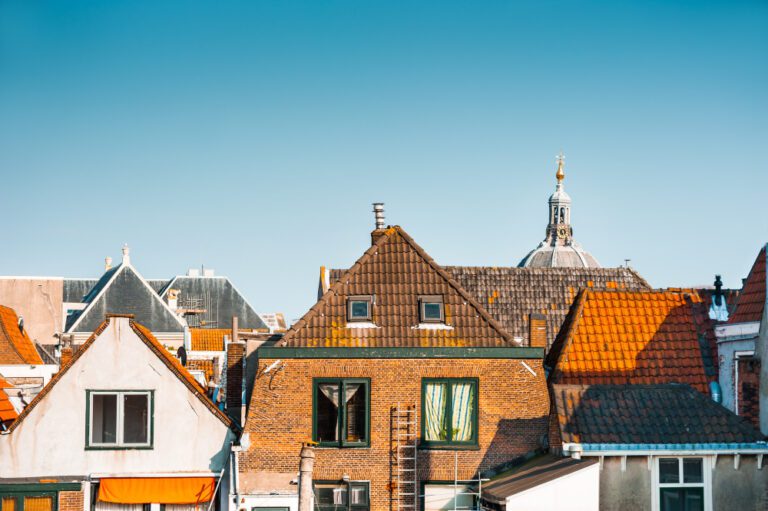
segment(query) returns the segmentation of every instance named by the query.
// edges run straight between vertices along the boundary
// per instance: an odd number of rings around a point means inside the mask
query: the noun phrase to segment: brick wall
[[[241,418],[242,399],[244,367],[246,342],[232,342],[227,344],[226,377],[226,407],[228,415],[237,423],[240,424]]]
[[[748,418],[753,423],[756,428],[760,428],[759,419],[759,415],[760,361],[755,358],[750,357],[737,359],[738,369],[738,415]]]
[[[84,507],[84,498],[83,491],[61,491],[58,495],[58,511],[83,511]]]
[[[533,376],[519,360],[503,359],[313,359],[282,359],[282,368],[261,374],[276,359],[261,359],[245,428],[250,437],[250,447],[241,457],[241,470],[295,473],[298,469],[301,444],[312,437],[312,382],[314,377],[370,378],[371,439],[369,448],[316,448],[314,478],[320,480],[340,480],[346,473],[352,480],[371,481],[371,510],[390,509],[390,472],[391,408],[397,405],[415,405],[421,417],[421,378],[445,377],[450,378],[472,377],[479,379],[479,448],[472,450],[420,450],[418,463],[420,480],[454,480],[454,454],[458,453],[458,479],[472,479],[480,471],[492,468],[537,448],[548,427],[549,399],[541,360],[524,360],[537,374]]]

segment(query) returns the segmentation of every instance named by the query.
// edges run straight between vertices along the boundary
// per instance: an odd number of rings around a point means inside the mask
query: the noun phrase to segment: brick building
[[[334,282],[307,314],[289,330],[276,347],[260,348],[258,366],[245,429],[248,447],[238,454],[239,475],[235,490],[240,507],[296,507],[298,491],[295,480],[302,442],[315,442],[314,496],[317,509],[438,509],[472,504],[477,490],[472,481],[542,447],[547,430],[549,403],[542,361],[544,348],[515,346],[509,334],[399,227],[378,227],[372,234],[372,246],[338,281]]]

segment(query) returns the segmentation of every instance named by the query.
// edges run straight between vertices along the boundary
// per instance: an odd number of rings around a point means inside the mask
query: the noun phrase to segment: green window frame
[[[342,480],[340,481],[318,480],[313,482],[313,489],[315,497],[315,504],[314,509],[321,511],[366,511],[370,510],[370,483],[367,481],[354,481]],[[339,503],[329,502],[328,496],[322,491],[331,489],[341,491],[345,493],[339,496]],[[354,490],[362,490],[362,493],[357,493],[357,502],[353,503],[351,497]],[[363,496],[362,503],[360,497]],[[334,501],[336,497],[332,497]]]
[[[313,378],[313,385],[312,434],[313,441],[318,443],[319,447],[370,447],[370,378]],[[327,400],[320,386],[329,386],[338,385],[338,396],[346,396],[348,388],[354,385],[361,385],[364,391],[365,401],[364,418],[365,424],[360,428],[366,438],[358,440],[348,440],[348,428],[350,421],[355,420],[356,416],[348,416],[349,408],[347,399],[336,399],[341,402],[337,405],[335,432],[337,440],[325,440],[320,437],[320,421],[324,419],[320,417],[321,400]]]
[[[118,390],[112,389],[88,389],[86,393],[85,442],[85,450],[146,450],[153,449],[154,433],[154,390],[130,389],[122,389]],[[115,420],[116,436],[115,441],[111,443],[104,443],[94,442],[92,438],[92,414],[94,397],[100,395],[115,395],[117,408]],[[146,427],[147,442],[129,442],[124,441],[125,431],[125,402],[124,398],[130,396],[147,396],[148,404],[147,411],[148,415]]]
[[[446,449],[478,448],[479,382],[477,378],[423,378],[422,383],[421,416],[421,448]],[[442,419],[443,426],[429,423],[438,418]],[[467,407],[468,417],[461,417],[463,407]],[[442,387],[441,391],[435,393],[436,387]],[[457,420],[461,426],[457,427]]]

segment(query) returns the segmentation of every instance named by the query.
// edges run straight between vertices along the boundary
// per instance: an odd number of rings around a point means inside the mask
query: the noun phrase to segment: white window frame
[[[653,457],[652,470],[652,511],[660,511],[661,507],[660,498],[660,488],[690,488],[703,487],[704,505],[704,511],[712,511],[712,482],[713,456],[669,455],[659,455]],[[661,458],[666,459],[672,458],[678,459],[679,477],[680,483],[659,483],[660,471],[659,463]],[[702,459],[702,471],[703,483],[683,483],[683,459]]]
[[[126,448],[151,448],[153,443],[153,412],[154,408],[153,397],[153,391],[147,390],[129,390],[125,391],[103,390],[89,390],[88,397],[89,402],[87,422],[88,420],[88,437],[87,448],[121,449]],[[140,395],[147,396],[148,413],[147,414],[147,442],[141,443],[127,443],[123,441],[124,429],[124,397],[130,395]],[[93,440],[94,429],[93,424],[94,395],[113,395],[117,396],[116,433],[116,442],[112,443],[100,443]]]

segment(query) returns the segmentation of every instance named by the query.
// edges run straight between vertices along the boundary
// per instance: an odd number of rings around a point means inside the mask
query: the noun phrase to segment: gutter
[[[768,442],[757,442],[753,443],[690,444],[593,444],[563,443],[563,453],[578,460],[583,456],[639,456],[672,455],[686,456],[693,455],[761,455],[768,454]]]

